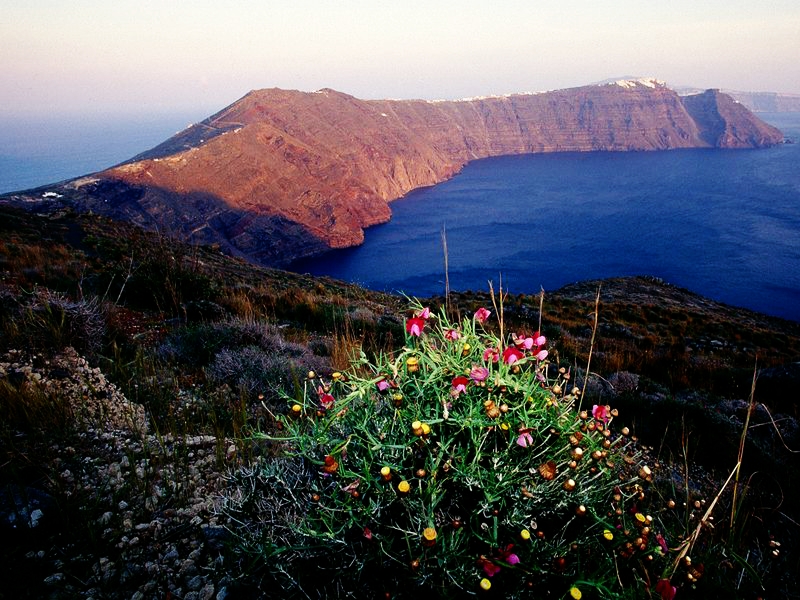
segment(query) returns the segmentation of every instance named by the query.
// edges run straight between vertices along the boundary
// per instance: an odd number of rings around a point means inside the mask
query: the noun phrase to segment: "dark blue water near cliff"
[[[765,115],[765,119],[781,128],[786,136],[798,142],[764,150],[687,150],[633,153],[573,153],[491,158],[472,162],[458,176],[437,186],[415,191],[392,204],[393,221],[367,230],[364,245],[294,264],[293,270],[357,282],[369,288],[424,296],[444,293],[444,261],[440,232],[446,228],[451,290],[487,290],[488,279],[497,284],[502,273],[503,287],[514,293],[552,290],[573,281],[629,275],[651,275],[725,303],[800,321],[800,113]]]

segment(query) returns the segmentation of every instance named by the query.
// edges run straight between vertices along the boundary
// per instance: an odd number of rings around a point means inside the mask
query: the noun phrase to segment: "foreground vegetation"
[[[2,319],[0,397],[0,477],[6,505],[17,489],[42,491],[59,504],[64,526],[46,534],[18,532],[3,549],[3,579],[15,582],[7,597],[106,595],[130,595],[147,575],[93,580],[99,557],[126,553],[108,546],[108,507],[62,477],[65,460],[77,475],[97,436],[113,422],[132,440],[113,488],[114,502],[133,506],[133,524],[192,501],[191,486],[165,483],[191,479],[199,438],[210,443],[206,458],[224,477],[214,489],[215,520],[225,531],[220,572],[245,596],[344,596],[409,595],[424,586],[447,598],[475,594],[500,597],[797,597],[797,400],[790,367],[800,357],[800,325],[714,304],[652,279],[630,279],[576,285],[552,294],[458,293],[421,304],[332,281],[254,267],[206,247],[193,247],[92,216],[61,212],[37,216],[0,207],[0,312]],[[43,583],[31,550],[49,547],[71,584]],[[65,375],[64,349],[72,348],[95,373],[80,381]],[[130,407],[112,415],[108,399]],[[476,310],[489,308],[492,317],[476,319]]]

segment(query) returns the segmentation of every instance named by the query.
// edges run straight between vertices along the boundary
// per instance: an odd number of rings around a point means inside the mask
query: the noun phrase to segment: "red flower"
[[[317,390],[319,397],[319,401],[323,408],[328,409],[335,399],[330,393],[325,392],[324,388],[320,386]]]
[[[662,600],[673,600],[675,596],[677,591],[676,587],[672,585],[669,579],[664,578],[659,580],[656,584],[654,589],[656,593],[660,594]]]
[[[494,363],[498,362],[499,358],[499,349],[492,347],[490,348],[486,348],[483,353],[483,358],[484,362],[489,362]]]
[[[452,341],[458,340],[461,336],[461,334],[456,330],[451,328],[446,331],[444,335],[445,339]]]
[[[425,325],[425,320],[420,317],[414,317],[406,320],[406,330],[408,334],[414,336],[418,337],[420,336]]]
[[[452,381],[452,389],[451,394],[456,396],[463,392],[466,392],[466,389],[469,382],[468,378],[464,376],[457,376]]]
[[[524,354],[520,350],[513,346],[508,346],[503,352],[503,362],[509,365],[513,364],[524,357]]]

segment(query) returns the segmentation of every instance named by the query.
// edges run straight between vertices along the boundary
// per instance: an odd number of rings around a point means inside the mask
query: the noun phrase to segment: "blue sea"
[[[655,276],[722,302],[800,321],[800,113],[759,115],[797,142],[759,151],[684,150],[634,153],[575,153],[501,157],[470,162],[455,178],[434,187],[414,191],[392,204],[393,218],[389,223],[368,229],[363,246],[334,252],[293,265],[294,270],[356,282],[370,288],[423,296],[444,293],[443,231],[446,235],[451,290],[487,290],[489,280],[514,293],[535,293],[580,280],[640,274]],[[85,117],[54,116],[46,120],[0,117],[0,193],[30,188],[93,172],[118,163],[152,147],[204,115],[174,114]]]
[[[401,292],[414,296],[442,295],[446,289],[442,232],[446,237],[450,289],[487,291],[489,280],[513,293],[536,293],[542,288],[549,292],[574,281],[630,275],[651,275],[722,302],[800,321],[800,113],[759,115],[797,142],[763,150],[685,150],[627,153],[574,153],[500,157],[471,162],[456,177],[439,185],[415,191],[392,204],[393,218],[389,223],[368,229],[364,245],[293,264],[293,270],[355,282],[372,289]]]
[[[162,142],[195,121],[207,116],[184,111],[155,114],[93,114],[89,115],[67,114],[36,115],[0,113],[0,194],[36,187],[95,172],[122,162]]]

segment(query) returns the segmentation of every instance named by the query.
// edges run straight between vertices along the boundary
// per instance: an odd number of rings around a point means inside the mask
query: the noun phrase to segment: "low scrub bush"
[[[570,372],[548,364],[544,337],[535,332],[505,337],[501,315],[498,334],[490,331],[486,309],[456,324],[417,305],[406,323],[406,344],[399,352],[370,360],[362,353],[345,373],[309,374],[302,399],[291,399],[280,421],[286,458],[236,475],[224,509],[233,518],[241,552],[264,580],[297,596],[407,597],[416,594],[454,598],[483,593],[499,597],[519,597],[533,592],[538,597],[642,597],[646,589],[673,588],[665,576],[672,568],[658,514],[647,514],[647,499],[654,466],[625,430],[617,431],[612,424],[616,411],[605,405],[582,405],[580,390],[572,386]]]

